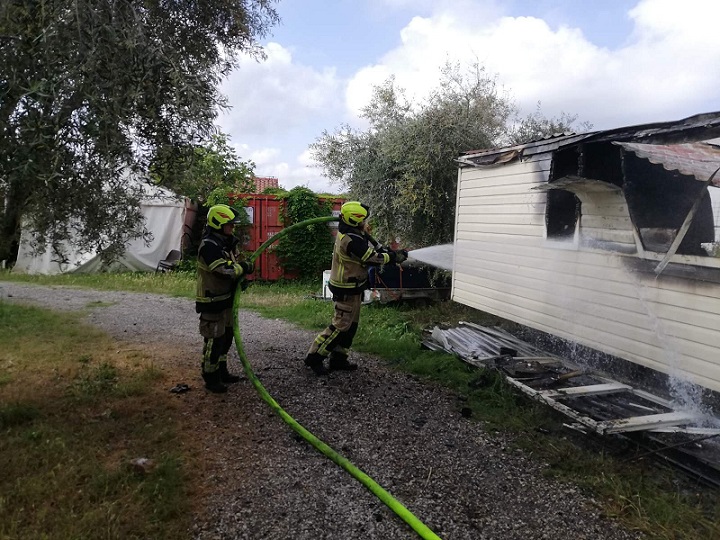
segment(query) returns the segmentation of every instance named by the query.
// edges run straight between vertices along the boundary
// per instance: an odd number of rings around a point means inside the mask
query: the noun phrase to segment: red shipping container
[[[244,239],[243,249],[250,252],[254,252],[266,241],[285,228],[282,218],[283,199],[274,195],[252,194],[237,194],[230,199],[244,199],[247,213],[251,224]],[[258,258],[255,262],[255,272],[248,278],[269,281],[276,281],[282,278],[289,279],[296,278],[297,274],[284,271],[280,264],[275,250],[276,244],[271,244]],[[346,200],[339,198],[320,198],[332,202],[333,216],[339,216],[340,207]],[[333,236],[337,231],[337,222],[331,222],[330,225]]]

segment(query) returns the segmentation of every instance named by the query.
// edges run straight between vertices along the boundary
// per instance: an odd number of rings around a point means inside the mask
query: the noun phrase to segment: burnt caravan
[[[720,392],[720,171],[720,145],[720,113],[710,113],[683,120],[581,134],[564,134],[523,145],[468,153],[459,157],[452,291],[453,300],[620,359]]]

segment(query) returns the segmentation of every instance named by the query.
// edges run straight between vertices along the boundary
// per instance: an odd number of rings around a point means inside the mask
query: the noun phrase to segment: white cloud
[[[295,157],[295,167],[289,167],[281,178],[280,184],[287,189],[291,189],[297,186],[304,186],[309,188],[317,193],[336,193],[342,191],[343,187],[336,183],[332,183],[325,177],[321,175],[321,166],[312,158],[310,150],[307,149]]]
[[[638,41],[656,42],[665,43],[670,41],[677,45],[681,45],[683,41],[690,39],[685,44],[691,47],[702,44],[717,47],[717,23],[720,12],[720,5],[713,0],[687,0],[680,2],[673,0],[641,0],[636,7],[629,11],[629,15],[635,22]]]
[[[305,150],[296,156],[283,156],[282,150],[277,147],[267,147],[255,148],[245,144],[239,145],[235,143],[234,148],[244,158],[252,161],[256,164],[255,171],[258,176],[278,177],[280,186],[288,190],[298,186],[306,186],[316,192],[337,192],[341,190],[341,186],[331,184],[328,179],[322,176],[320,168],[317,162],[313,160],[309,149]]]
[[[331,126],[344,114],[343,85],[332,68],[317,69],[296,63],[290,50],[276,43],[266,45],[267,59],[261,63],[247,58],[224,84],[222,90],[233,105],[232,110],[221,114],[219,121],[222,130],[230,134],[232,142],[242,159],[256,163],[255,171],[258,176],[276,176],[283,187],[290,189],[298,185],[305,185],[316,191],[327,191],[331,189],[326,178],[321,177],[319,169],[312,167],[306,156],[308,137],[319,136],[323,128]]]
[[[280,159],[282,159],[281,150],[278,148],[262,148],[258,149],[255,149],[250,152],[249,157],[256,165],[263,167]]]
[[[245,57],[239,66],[223,84],[222,91],[229,99],[233,106],[229,112],[221,113],[220,122],[223,128],[231,132],[241,133],[244,138],[240,143],[247,143],[254,137],[266,137],[276,135],[280,132],[304,127],[312,118],[337,110],[341,84],[333,68],[316,69],[293,62],[291,51],[276,43],[269,43],[265,48],[268,58],[260,63]]]
[[[599,47],[589,42],[578,28],[552,28],[542,20],[534,17],[467,17],[467,11],[449,10],[447,5],[431,16],[413,18],[401,32],[402,45],[388,52],[378,63],[362,68],[349,83],[346,98],[348,108],[356,114],[369,100],[372,85],[381,83],[391,74],[395,75],[398,85],[407,89],[409,96],[423,96],[436,84],[439,66],[447,59],[469,64],[477,60],[491,72],[498,74],[498,82],[508,88],[524,112],[532,112],[540,100],[544,114],[554,116],[561,112],[576,113],[599,128],[611,128],[634,123],[676,119],[687,115],[719,109],[720,67],[720,38],[714,27],[720,15],[720,3],[713,0],[643,0],[628,14],[634,23],[634,30],[628,42],[615,50]]]

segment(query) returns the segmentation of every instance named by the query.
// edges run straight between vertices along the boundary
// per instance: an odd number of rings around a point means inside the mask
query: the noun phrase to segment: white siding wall
[[[546,159],[482,169],[462,169],[459,174],[452,298],[458,302],[582,344],[671,375],[676,375],[720,392],[720,285],[663,276],[657,279],[628,271],[622,259],[636,256],[580,247],[571,241],[557,242],[545,240],[545,192],[530,189],[547,182],[550,160]],[[610,222],[618,237],[613,240],[629,244],[632,233],[626,210],[621,207],[611,211],[619,220]],[[588,213],[589,236],[597,237],[602,218]],[[596,198],[600,206],[606,204]]]
[[[711,203],[715,220],[715,241],[720,243],[720,188],[716,187],[710,187],[709,191],[711,198]]]

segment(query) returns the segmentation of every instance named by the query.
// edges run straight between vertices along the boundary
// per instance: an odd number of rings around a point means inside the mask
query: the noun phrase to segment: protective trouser
[[[318,354],[324,357],[331,355],[346,358],[358,327],[362,297],[361,293],[352,295],[334,295],[334,315],[330,325],[316,337],[308,352],[308,356]]]
[[[208,374],[215,373],[218,369],[221,362],[226,362],[228,353],[232,344],[233,339],[232,316],[232,309],[227,309],[217,313],[201,313],[199,327],[200,333],[204,338],[203,356],[202,365],[202,374]]]

